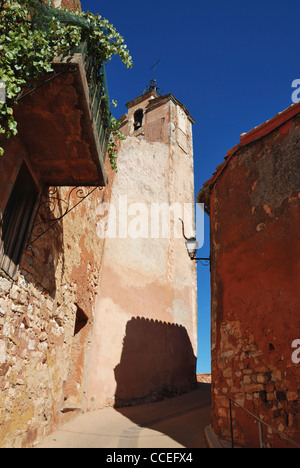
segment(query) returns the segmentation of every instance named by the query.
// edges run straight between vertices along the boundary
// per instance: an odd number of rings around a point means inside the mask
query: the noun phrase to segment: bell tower
[[[184,217],[186,230],[192,235],[195,230],[192,125],[194,121],[184,105],[171,94],[160,95],[156,82],[151,82],[144,93],[127,103],[127,113],[120,118],[121,130],[127,137],[120,145],[117,161],[118,171],[114,180],[110,206],[106,208],[105,229],[105,244],[97,302],[95,306],[93,347],[89,398],[91,408],[99,408],[109,404],[118,406],[153,401],[164,396],[172,396],[191,390],[196,382],[197,334],[197,298],[196,265],[190,259],[187,253],[179,219]]]

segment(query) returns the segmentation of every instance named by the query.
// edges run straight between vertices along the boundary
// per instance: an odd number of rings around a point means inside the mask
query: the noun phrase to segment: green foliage
[[[110,23],[99,15],[95,15],[89,12],[80,12],[72,13],[62,9],[55,9],[45,5],[44,0],[0,0],[0,80],[4,81],[6,89],[6,103],[0,103],[0,133],[9,138],[17,134],[17,125],[13,113],[13,107],[17,104],[21,91],[32,87],[35,80],[52,71],[52,62],[55,57],[62,54],[68,54],[82,42],[87,41],[89,45],[89,50],[99,68],[110,60],[113,55],[118,55],[128,68],[132,68],[132,60],[123,38]],[[114,147],[110,143],[109,148],[112,164],[115,165],[115,158]],[[113,136],[117,135],[116,130],[113,125]],[[1,155],[4,149],[0,148]]]
[[[117,173],[117,166],[116,162],[117,156],[117,141],[124,140],[126,139],[126,136],[119,130],[120,126],[120,122],[113,117],[111,117],[111,131],[108,143],[108,152],[111,164],[112,169],[116,171]]]

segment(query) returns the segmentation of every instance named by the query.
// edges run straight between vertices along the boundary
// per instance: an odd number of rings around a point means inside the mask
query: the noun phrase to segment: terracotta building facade
[[[300,254],[299,230],[300,218],[300,105],[296,104],[250,132],[241,136],[241,142],[230,151],[211,179],[205,183],[198,195],[198,202],[203,202],[210,217],[211,265],[211,312],[212,330],[211,335],[212,357],[212,426],[217,435],[230,438],[233,434],[234,443],[258,448],[260,442],[258,420],[241,408],[244,408],[263,421],[261,439],[265,447],[294,447],[283,436],[289,437],[299,443],[300,412],[299,408],[300,388],[300,367],[292,358],[293,350],[292,345],[300,336],[299,306]],[[230,420],[230,406],[228,396],[239,405],[232,404],[232,434]]]

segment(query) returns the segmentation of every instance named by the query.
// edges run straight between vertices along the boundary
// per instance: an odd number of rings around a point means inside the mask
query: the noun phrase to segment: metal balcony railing
[[[100,148],[104,158],[105,158],[108,141],[111,130],[111,114],[110,109],[108,89],[105,68],[104,63],[101,68],[96,65],[92,55],[89,52],[88,43],[84,41],[76,50],[77,53],[81,53],[84,61],[87,81],[89,89],[89,105],[94,127],[99,138]]]
[[[234,443],[233,426],[232,405],[235,405],[240,408],[247,413],[253,418],[257,421],[258,425],[259,448],[265,448],[263,440],[263,434],[262,425],[268,427],[272,432],[276,434],[281,438],[285,440],[295,447],[300,448],[300,444],[289,437],[285,434],[279,431],[273,427],[268,423],[264,421],[253,413],[243,407],[225,393],[218,388],[212,383],[212,387],[229,400],[229,412],[230,420],[231,442],[231,448],[234,448],[235,444]]]

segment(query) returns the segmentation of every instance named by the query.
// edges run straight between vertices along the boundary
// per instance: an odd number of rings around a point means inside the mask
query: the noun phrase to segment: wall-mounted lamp
[[[199,245],[195,237],[188,238],[185,236],[184,229],[184,225],[183,220],[179,218],[179,219],[182,223],[182,229],[183,237],[185,238],[186,242],[185,242],[188,254],[191,260],[195,261],[199,261],[205,266],[208,266],[210,263],[210,257],[208,258],[197,258],[196,256]],[[206,263],[202,263],[203,262],[208,262]]]

